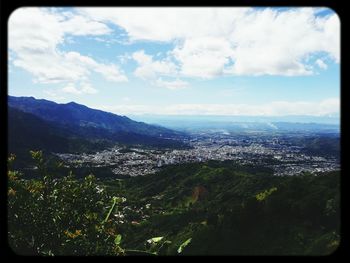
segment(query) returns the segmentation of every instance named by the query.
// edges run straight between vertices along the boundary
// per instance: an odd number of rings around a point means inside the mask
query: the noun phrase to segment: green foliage
[[[340,243],[339,228],[339,173],[335,172],[320,174],[316,176],[306,174],[292,177],[275,177],[259,167],[249,166],[239,166],[231,162],[209,162],[205,164],[191,164],[170,166],[157,174],[123,180],[100,180],[91,174],[80,180],[72,173],[59,178],[54,173],[60,166],[48,168],[43,153],[35,150],[31,154],[42,177],[35,179],[27,179],[26,175],[11,169],[16,156],[10,155],[8,159],[8,234],[10,245],[16,253],[28,255],[201,255],[322,255],[332,253]]]
[[[121,242],[122,238],[123,237],[119,234],[118,234],[115,239],[114,241],[115,245],[119,246]]]
[[[256,166],[239,166],[231,162],[210,162],[205,165],[201,164],[184,164],[180,166],[171,166],[157,174],[144,177],[132,178],[124,181],[125,196],[134,204],[150,203],[151,210],[148,210],[149,219],[128,234],[127,243],[137,247],[137,240],[141,241],[146,235],[165,236],[172,241],[165,254],[178,254],[177,250],[185,240],[191,239],[191,243],[180,253],[186,255],[293,255],[324,254],[330,244],[336,245],[339,239],[331,239],[329,233],[339,233],[339,173],[335,172],[313,175],[304,175],[289,177],[274,176]],[[198,186],[204,187],[207,191],[206,197],[193,202],[193,190]],[[323,235],[326,242],[317,241]]]
[[[182,253],[185,247],[191,242],[192,238],[190,238],[188,239],[180,245],[177,251],[178,253]]]
[[[155,244],[161,241],[164,237],[155,237],[153,238],[152,238],[148,240],[146,241],[151,244]]]
[[[116,223],[112,221],[104,222],[102,217],[105,213],[105,205],[111,197],[102,189],[97,190],[96,178],[92,175],[87,176],[84,180],[78,180],[71,174],[60,179],[53,179],[51,175],[46,172],[42,152],[31,152],[38,168],[42,173],[42,178],[35,180],[21,180],[14,171],[9,170],[8,175],[8,209],[9,243],[16,253],[28,255],[36,254],[49,255],[74,255],[107,254],[116,255],[122,252],[115,249],[113,242],[117,236],[118,228]]]
[[[150,239],[147,240],[145,244],[145,249],[151,253],[155,254],[156,255],[161,254],[164,249],[167,245],[171,244],[171,241],[167,240],[164,236],[159,236],[161,237],[154,237]]]
[[[255,196],[258,201],[262,201],[264,200],[274,192],[277,191],[277,188],[275,187],[272,188],[268,190],[264,190],[266,191],[260,193]]]

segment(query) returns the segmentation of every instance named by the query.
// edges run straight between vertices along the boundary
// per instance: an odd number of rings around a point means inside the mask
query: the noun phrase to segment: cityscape
[[[247,164],[264,166],[273,169],[275,176],[281,176],[296,175],[305,172],[314,173],[332,171],[340,169],[340,163],[338,158],[332,156],[328,157],[313,155],[304,152],[303,147],[290,144],[288,139],[275,136],[268,137],[258,136],[234,136],[222,134],[212,134],[205,136],[195,136],[187,141],[191,149],[178,150],[180,149],[168,150],[149,149],[142,147],[132,147],[118,146],[91,154],[84,153],[80,154],[57,153],[56,155],[68,166],[72,166],[77,168],[86,166],[99,167],[111,167],[112,172],[116,175],[128,177],[141,176],[158,172],[164,167],[168,165],[187,163],[204,162],[211,160],[222,161],[231,160],[243,165]]]

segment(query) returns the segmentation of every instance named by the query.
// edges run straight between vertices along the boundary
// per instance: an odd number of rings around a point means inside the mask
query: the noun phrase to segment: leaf
[[[191,242],[192,238],[190,238],[188,239],[180,245],[177,251],[178,253],[182,253],[183,249]]]
[[[163,239],[165,237],[156,237],[152,238],[146,241],[149,243],[157,243]]]
[[[118,245],[121,243],[122,236],[119,234],[118,234],[115,239],[114,241],[115,245],[119,246]]]

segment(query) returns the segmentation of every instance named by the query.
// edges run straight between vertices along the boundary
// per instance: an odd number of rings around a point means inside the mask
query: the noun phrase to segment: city
[[[64,153],[56,154],[67,166],[79,168],[84,166],[101,167],[110,167],[113,174],[128,177],[141,176],[155,173],[167,165],[200,162],[205,162],[211,160],[222,161],[231,160],[243,165],[247,164],[264,166],[273,169],[274,175],[279,176],[295,175],[304,172],[308,172],[313,173],[340,170],[340,163],[337,157],[312,155],[305,152],[302,146],[292,145],[287,138],[282,138],[279,136],[234,136],[227,134],[216,133],[208,135],[199,135],[193,136],[187,142],[191,149],[178,150],[170,149],[166,150],[154,149],[150,149],[142,147],[134,147],[128,148],[124,146],[118,146],[91,154],[70,154]]]

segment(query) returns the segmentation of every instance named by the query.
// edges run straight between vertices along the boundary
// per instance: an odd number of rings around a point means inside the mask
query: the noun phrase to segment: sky
[[[288,115],[339,116],[340,108],[340,20],[333,10],[326,8],[184,8],[127,8],[121,7],[97,8],[30,8],[15,9],[8,21],[8,94],[15,96],[31,96],[63,103],[74,101],[89,107],[124,115],[160,114],[167,115],[210,115],[283,116]]]

